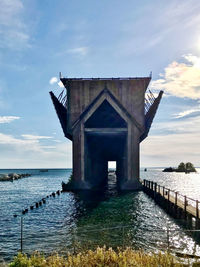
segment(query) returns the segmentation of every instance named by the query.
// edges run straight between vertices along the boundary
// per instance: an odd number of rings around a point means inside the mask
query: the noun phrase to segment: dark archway
[[[99,187],[100,184],[106,184],[108,177],[108,161],[116,161],[117,165],[116,171],[117,179],[117,183],[120,183],[125,176],[126,178],[126,165],[125,167],[127,156],[127,123],[118,113],[106,99],[103,102],[85,123],[85,165],[85,176],[86,180],[94,187]]]
[[[127,126],[127,124],[124,120],[116,111],[107,100],[104,100],[100,106],[98,108],[85,123],[85,127],[88,128],[126,128]]]

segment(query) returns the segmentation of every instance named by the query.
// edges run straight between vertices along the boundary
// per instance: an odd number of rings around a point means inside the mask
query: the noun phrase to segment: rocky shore
[[[22,178],[31,176],[31,174],[25,173],[23,174],[12,173],[8,174],[0,174],[0,181],[12,181],[17,180]]]

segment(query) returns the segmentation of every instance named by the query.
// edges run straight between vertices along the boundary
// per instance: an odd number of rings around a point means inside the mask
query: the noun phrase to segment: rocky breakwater
[[[12,181],[27,177],[31,176],[31,174],[25,173],[23,174],[11,173],[9,174],[0,174],[0,181]]]

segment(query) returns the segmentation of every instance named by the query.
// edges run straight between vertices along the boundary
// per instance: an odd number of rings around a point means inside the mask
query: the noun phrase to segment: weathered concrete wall
[[[150,78],[134,78],[136,79],[118,80],[78,80],[62,79],[63,83],[67,80],[68,84],[67,90],[68,96],[68,122],[70,126],[78,119],[80,115],[85,109],[105,87],[114,95],[133,117],[136,117],[138,122],[142,125],[144,125],[144,95],[150,80]]]

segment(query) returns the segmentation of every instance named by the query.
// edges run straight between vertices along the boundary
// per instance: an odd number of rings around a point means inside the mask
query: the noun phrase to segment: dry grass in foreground
[[[68,254],[64,257],[58,255],[58,254],[46,257],[42,255],[37,252],[29,257],[23,254],[18,254],[14,259],[9,265],[11,267],[60,267],[58,266],[67,267],[96,267],[94,266],[102,267],[106,266],[117,267],[135,267],[152,267],[171,266],[169,267],[178,266],[200,266],[200,263],[196,263],[190,264],[189,262],[184,264],[180,262],[176,259],[172,255],[168,253],[162,254],[163,253],[155,254],[148,254],[144,252],[140,251],[136,251],[130,248],[126,248],[125,250],[118,249],[118,251],[115,251],[111,248],[107,249],[105,247],[101,248],[97,248],[95,251],[89,250],[87,252],[75,254],[77,255]]]

